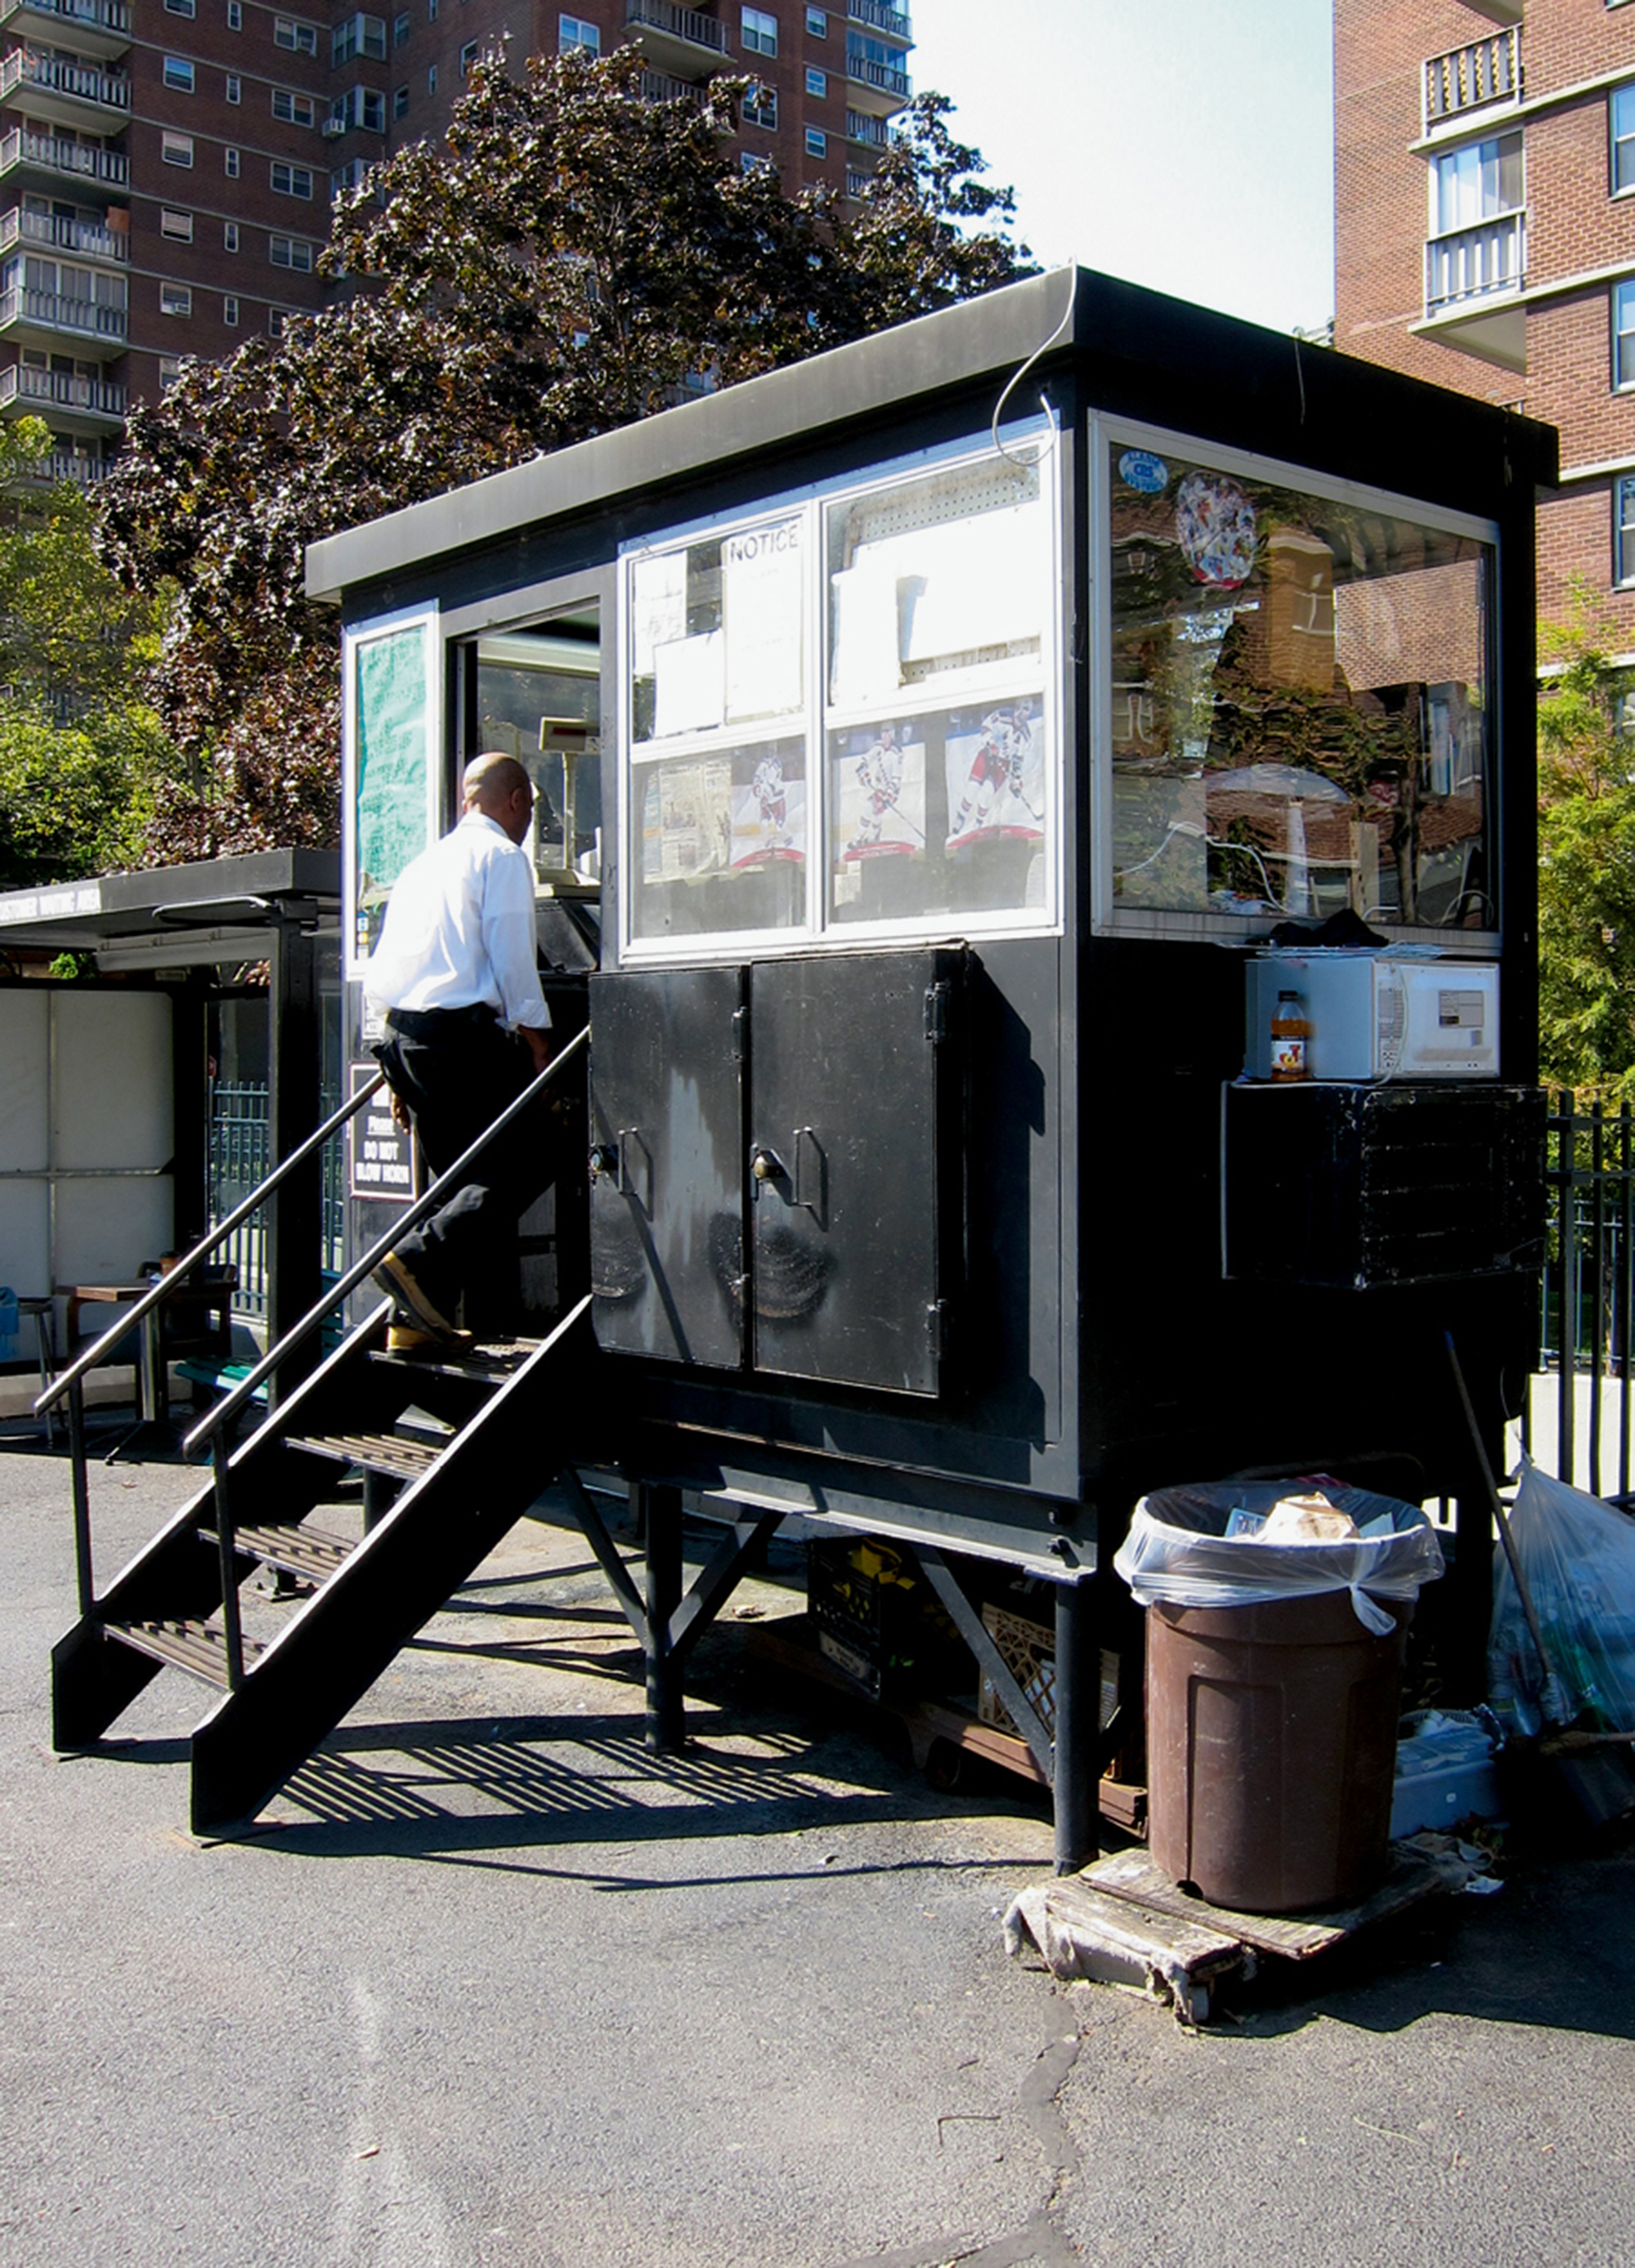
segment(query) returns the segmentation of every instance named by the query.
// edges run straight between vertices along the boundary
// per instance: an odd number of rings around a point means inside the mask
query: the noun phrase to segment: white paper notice
[[[901,687],[896,576],[891,566],[873,561],[836,572],[832,578],[833,616],[830,701],[837,707],[851,708],[892,697]]]
[[[654,652],[655,702],[655,737],[663,739],[683,732],[718,728],[723,720],[724,638],[720,631],[711,631],[657,646]]]
[[[722,547],[723,616],[726,639],[725,688],[727,718],[733,722],[784,715],[799,708],[802,698],[802,641],[803,593],[799,521],[792,519],[725,539]]]
[[[1039,637],[1042,626],[1045,556],[1043,512],[1036,504],[923,529],[893,539],[886,546],[905,583],[902,654],[904,661],[919,663]]]
[[[679,551],[638,559],[633,564],[631,591],[632,674],[640,678],[652,675],[657,648],[681,640],[686,633],[686,553]]]

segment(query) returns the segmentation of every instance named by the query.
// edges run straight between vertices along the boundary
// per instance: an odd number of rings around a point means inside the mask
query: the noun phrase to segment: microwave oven
[[[1310,1077],[1322,1082],[1377,1081],[1403,1079],[1497,1079],[1499,1075],[1499,968],[1491,961],[1393,957],[1388,953],[1341,949],[1309,953],[1274,953],[1254,957],[1248,965],[1245,1071],[1249,1079],[1266,1079],[1270,1073],[1270,1024],[1280,990],[1296,991],[1311,1027],[1307,1053]]]

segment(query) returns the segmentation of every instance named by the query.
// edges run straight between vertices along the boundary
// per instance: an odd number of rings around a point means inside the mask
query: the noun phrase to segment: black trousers
[[[517,1221],[557,1175],[561,1136],[545,1097],[540,1097],[483,1150],[439,1210],[395,1246],[435,1306],[453,1322],[463,1296],[468,1326],[488,1330],[514,1324],[518,1306]],[[406,1102],[432,1174],[445,1173],[524,1089],[534,1074],[525,1043],[502,1032],[491,1012],[482,1009],[393,1011],[387,1020],[387,1037],[374,1050],[394,1093]]]

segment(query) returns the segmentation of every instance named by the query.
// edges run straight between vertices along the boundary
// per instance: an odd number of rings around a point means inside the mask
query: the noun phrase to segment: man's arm
[[[482,918],[482,942],[501,997],[501,1021],[524,1034],[540,1069],[549,1057],[549,1012],[537,975],[535,918],[532,873],[524,853],[493,858],[484,876]]]

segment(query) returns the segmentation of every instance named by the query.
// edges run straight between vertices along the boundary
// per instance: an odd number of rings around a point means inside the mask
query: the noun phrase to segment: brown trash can
[[[1375,1888],[1386,1867],[1405,1638],[1412,1602],[1377,1600],[1396,1627],[1376,1638],[1360,1623],[1347,1591],[1207,1610],[1155,1602],[1146,1609],[1150,1851],[1160,1868],[1214,1904],[1256,1913],[1290,1913],[1354,1900]]]

